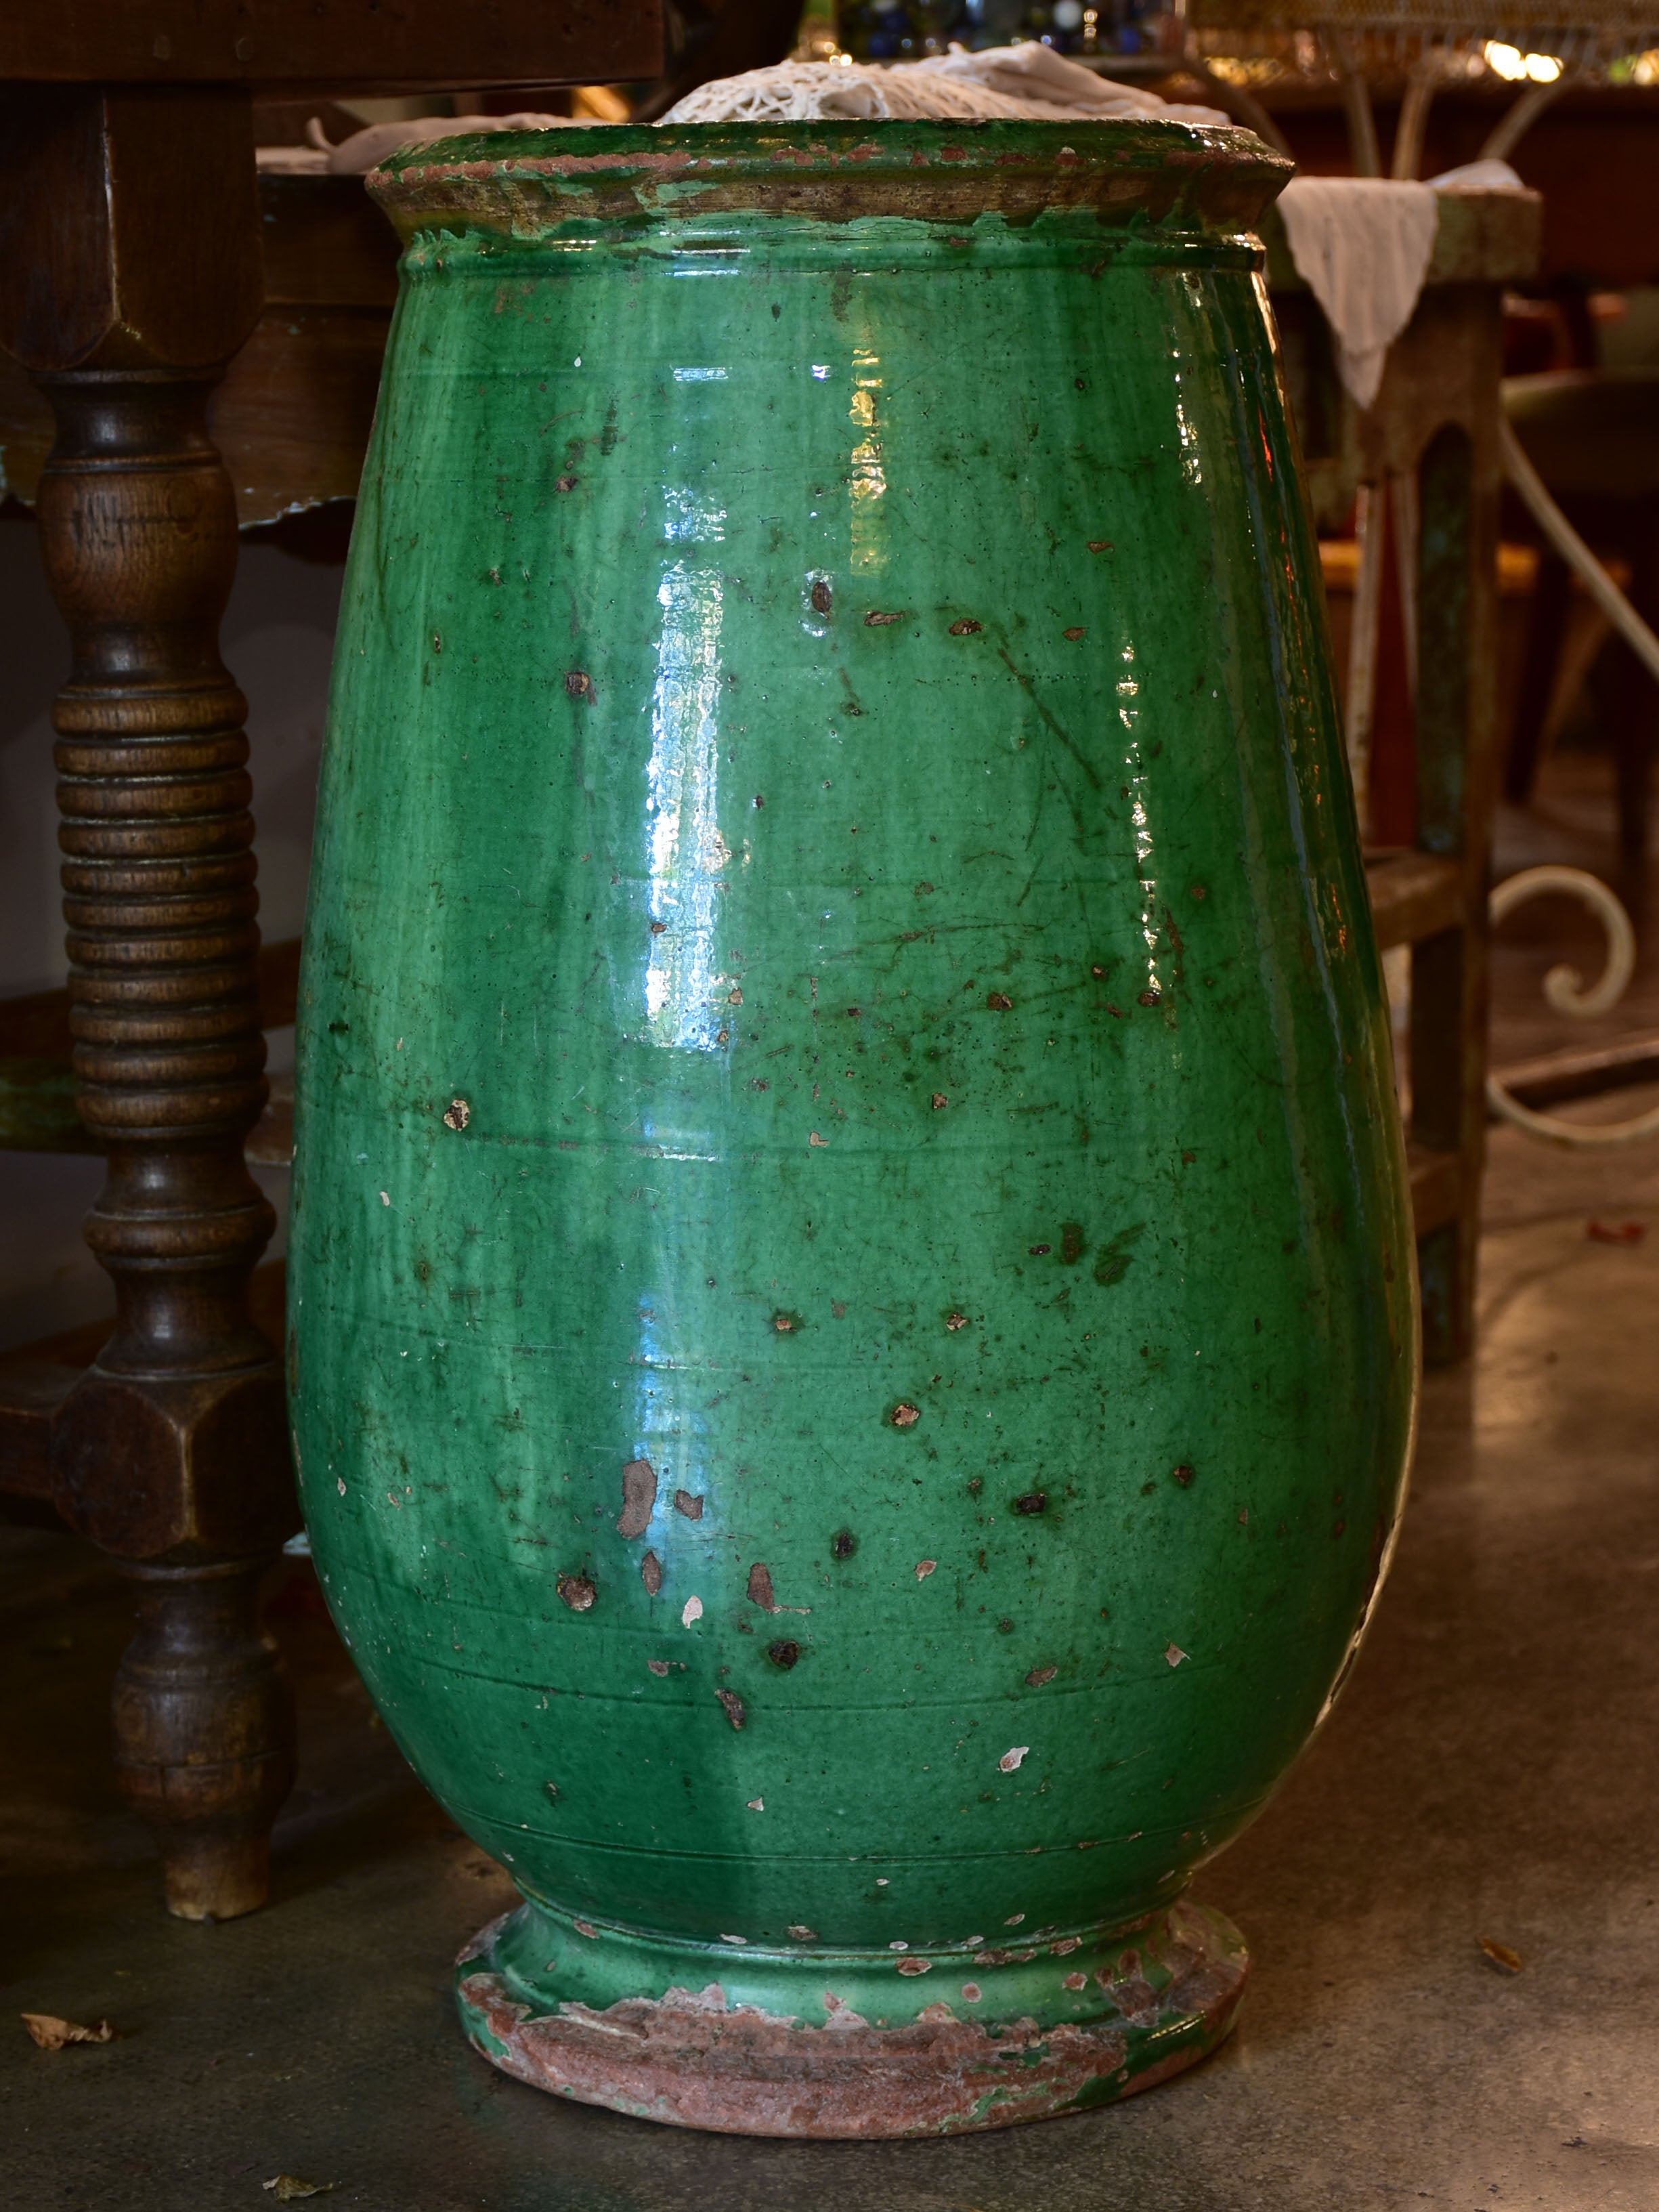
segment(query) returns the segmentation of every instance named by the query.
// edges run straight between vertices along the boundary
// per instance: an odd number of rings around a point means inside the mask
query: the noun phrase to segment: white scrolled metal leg
[[[1597,917],[1607,933],[1607,957],[1601,975],[1587,989],[1577,970],[1563,963],[1547,971],[1543,987],[1547,1000],[1559,1012],[1582,1018],[1605,1012],[1618,1002],[1631,979],[1635,960],[1635,934],[1625,906],[1603,882],[1583,870],[1561,866],[1542,866],[1520,872],[1496,887],[1489,897],[1489,917],[1494,927],[1516,908],[1534,898],[1551,893],[1571,896]],[[1659,1106],[1626,1121],[1603,1125],[1568,1122],[1524,1106],[1490,1073],[1486,1079],[1487,1103],[1496,1115],[1534,1136],[1567,1149],[1601,1149],[1632,1143],[1659,1133]]]
[[[1655,679],[1659,682],[1659,638],[1612,579],[1550,494],[1508,420],[1499,419],[1498,430],[1500,450],[1507,477],[1559,556],[1579,578],[1589,595]]]

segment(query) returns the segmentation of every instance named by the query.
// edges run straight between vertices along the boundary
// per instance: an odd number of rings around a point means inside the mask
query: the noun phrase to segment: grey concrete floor
[[[144,1837],[121,1808],[103,1759],[103,1698],[128,1617],[120,1584],[64,1538],[13,1536],[0,1585],[0,1862],[5,1868],[0,1987],[0,2164],[5,2203],[35,2212],[228,2212],[273,2202],[261,2185],[281,2172],[335,2185],[333,2201],[371,2212],[1363,2212],[1403,2204],[1645,2212],[1659,2205],[1659,1147],[1631,1159],[1569,1161],[1500,1132],[1494,1146],[1480,1357],[1468,1370],[1431,1377],[1405,1536],[1370,1640],[1330,1724],[1255,1829],[1201,1872],[1196,1891],[1236,1917],[1253,1942],[1256,1978],[1237,2039],[1205,2068],[1115,2110],[977,2138],[893,2146],[799,2146],[686,2135],[550,2100],[495,2075],[460,2042],[445,1995],[448,1957],[510,1894],[498,1870],[452,1830],[401,1764],[296,1572],[276,1620],[301,1687],[305,1769],[279,1829],[276,1899],[264,1913],[214,1929],[180,1925],[161,1912]],[[15,2021],[25,2008],[115,2022],[111,2045],[40,2053]],[[1599,1242],[1589,1223],[1651,1222],[1640,1243]],[[1525,1964],[1513,1977],[1488,1963],[1480,1938],[1511,1946]]]

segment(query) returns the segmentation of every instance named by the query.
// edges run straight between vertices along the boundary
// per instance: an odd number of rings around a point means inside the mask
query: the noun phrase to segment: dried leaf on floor
[[[1637,1220],[1610,1222],[1592,1218],[1587,1224],[1586,1234],[1589,1240],[1612,1244],[1633,1245],[1642,1242],[1645,1235],[1645,1224]]]
[[[1478,1938],[1480,1950],[1493,1966],[1505,1973],[1517,1974],[1523,1970],[1524,1961],[1520,1954],[1510,1948],[1490,1937]]]
[[[273,2194],[278,2203],[294,2202],[329,2193],[340,2185],[337,2183],[312,2183],[286,2173],[280,2173],[262,2185],[264,2191]]]
[[[53,2015],[25,2012],[20,2015],[27,2031],[38,2046],[46,2051],[58,2051],[72,2044],[105,2044],[112,2039],[115,2033],[108,2020],[101,2020],[91,2027]]]

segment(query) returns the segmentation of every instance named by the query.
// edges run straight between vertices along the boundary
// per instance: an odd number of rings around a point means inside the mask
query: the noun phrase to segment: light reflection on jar
[[[1156,915],[1157,878],[1149,872],[1153,858],[1153,841],[1148,811],[1149,788],[1139,742],[1133,736],[1123,758],[1127,773],[1126,793],[1130,802],[1130,817],[1134,835],[1135,868],[1140,897],[1139,931],[1147,952],[1146,991],[1161,996],[1163,988],[1157,969],[1159,933]],[[1137,698],[1140,685],[1136,678],[1126,675],[1115,687],[1120,700]],[[1120,705],[1118,716],[1125,729],[1132,732],[1139,714],[1137,707]],[[1131,642],[1121,649],[1121,657],[1126,664],[1135,661],[1135,648]]]
[[[866,433],[850,450],[849,491],[851,499],[851,568],[856,573],[873,574],[884,566],[880,501],[887,488],[880,441],[874,434],[878,426],[878,398],[882,385],[878,355],[860,347],[854,354],[854,388],[848,415]]]
[[[665,566],[657,592],[662,616],[652,702],[652,748],[647,769],[646,866],[650,930],[644,982],[646,1034],[656,1044],[707,1051],[720,1049],[720,1013],[728,982],[716,966],[717,907],[730,854],[718,820],[719,713],[724,578],[718,568],[684,556]],[[725,539],[725,510],[687,487],[671,487],[665,491],[665,536],[671,544],[717,544]]]

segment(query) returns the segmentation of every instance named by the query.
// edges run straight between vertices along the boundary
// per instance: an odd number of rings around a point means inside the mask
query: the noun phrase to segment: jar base
[[[1249,1966],[1241,1935],[1219,1912],[1182,1900],[1136,1925],[1040,1942],[1028,1950],[926,1955],[732,1951],[690,1942],[669,1946],[529,1904],[486,1927],[457,1960],[457,2001],[468,2039],[500,2069],[538,2088],[665,2124],[729,2133],[797,2138],[904,2138],[994,2129],[1115,2102],[1181,2072],[1213,2051],[1234,2026]],[[580,1994],[618,1986],[607,1965],[661,1995],[621,1995],[598,2007]],[[577,1972],[562,1970],[562,1929],[576,1929],[583,1953]],[[867,1992],[879,1984],[902,1996],[890,2018],[873,2016]],[[952,1978],[921,1990],[915,1977],[943,1966]],[[863,1999],[862,2009],[833,1992],[837,1982]]]

